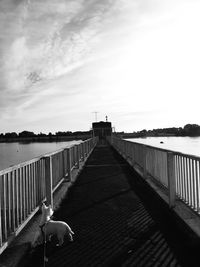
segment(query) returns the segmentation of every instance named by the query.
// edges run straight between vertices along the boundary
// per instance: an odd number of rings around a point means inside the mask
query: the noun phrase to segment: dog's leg
[[[48,241],[51,242],[52,236],[53,235],[49,235],[48,237]]]
[[[70,241],[73,242],[73,238],[74,232],[70,229],[72,228],[68,227],[66,233],[67,234]]]
[[[58,242],[57,246],[62,246],[64,242],[64,236],[63,235],[59,235],[57,236],[59,244]]]

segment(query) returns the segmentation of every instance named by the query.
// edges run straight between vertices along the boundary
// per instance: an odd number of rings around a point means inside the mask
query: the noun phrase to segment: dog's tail
[[[70,227],[68,226],[67,225],[66,232],[68,236],[70,241],[72,242],[73,241],[73,237],[74,233]]]

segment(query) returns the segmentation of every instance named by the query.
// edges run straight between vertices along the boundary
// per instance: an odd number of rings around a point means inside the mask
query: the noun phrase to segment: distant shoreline
[[[135,138],[139,138],[154,137],[200,137],[200,135],[183,135],[169,134],[165,134],[149,135],[148,134],[146,135],[129,134],[121,134],[120,137],[124,139],[124,138],[128,139]]]
[[[0,138],[0,143],[6,143],[21,142],[25,143],[34,142],[59,142],[66,141],[81,140],[85,140],[91,138],[91,135],[76,135],[74,136],[49,136],[37,137],[39,136],[31,137],[24,137],[6,138]]]
[[[197,124],[187,124],[183,127],[184,128],[180,127],[161,128],[151,130],[147,130],[145,129],[140,131],[134,132],[128,132],[130,133],[123,132],[117,133],[123,138],[133,138],[152,137],[166,137],[170,136],[179,137],[179,136],[186,137],[186,136],[191,137],[199,137],[200,135],[200,126]]]

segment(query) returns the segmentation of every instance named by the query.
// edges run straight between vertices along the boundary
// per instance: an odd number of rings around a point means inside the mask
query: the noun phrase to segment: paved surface
[[[182,230],[176,226],[154,194],[141,179],[116,152],[109,147],[103,146],[97,146],[89,158],[83,170],[75,184],[70,191],[55,214],[55,219],[66,221],[71,227],[75,233],[74,240],[71,244],[67,239],[62,247],[55,247],[55,241],[48,243],[46,249],[49,260],[46,266],[71,266],[75,267],[96,266],[172,266],[200,266],[200,262],[193,252],[196,247],[191,245],[191,235],[182,235]],[[25,257],[21,265],[26,267],[39,266],[44,266],[43,261],[43,246],[39,246]]]

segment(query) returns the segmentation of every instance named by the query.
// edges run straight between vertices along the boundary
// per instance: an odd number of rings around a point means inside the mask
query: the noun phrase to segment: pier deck
[[[78,178],[75,184],[70,190],[60,207],[55,213],[55,219],[67,221],[75,233],[73,242],[66,241],[62,247],[56,247],[54,242],[47,244],[47,255],[50,261],[45,265],[50,267],[57,266],[74,266],[78,267],[93,266],[167,266],[198,266],[196,254],[192,252],[191,246],[187,236],[183,236],[181,230],[174,225],[162,204],[137,173],[133,171],[125,161],[111,147],[104,145],[98,145],[90,156],[84,168]],[[38,266],[43,266],[43,247],[41,246],[35,249],[32,254],[26,256],[22,265],[27,267]]]

